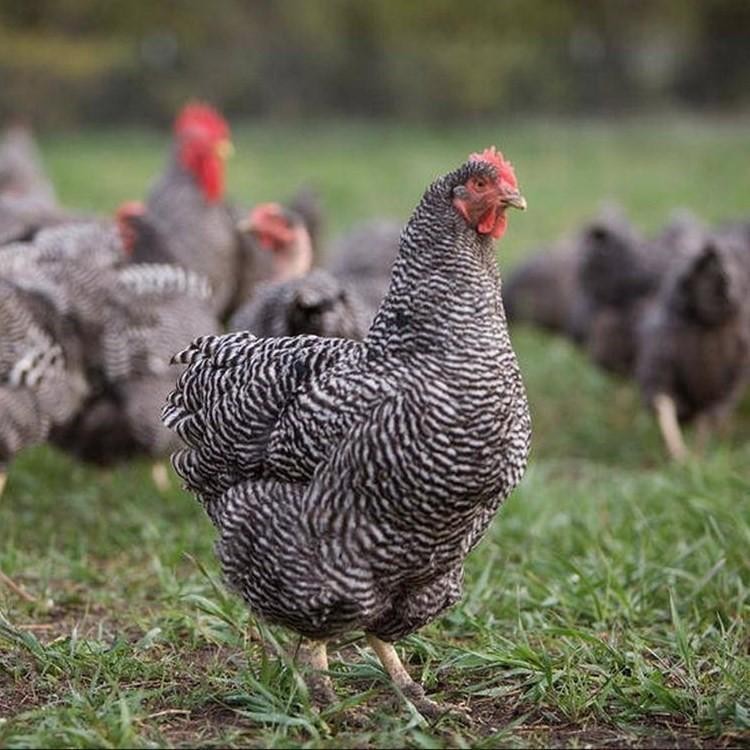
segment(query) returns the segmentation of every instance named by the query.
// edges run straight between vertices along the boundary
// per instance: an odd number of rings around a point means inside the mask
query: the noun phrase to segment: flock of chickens
[[[429,185],[404,229],[381,221],[355,228],[320,262],[320,213],[313,195],[304,189],[286,206],[268,203],[240,212],[224,201],[224,162],[231,148],[228,125],[215,109],[191,103],[176,118],[172,153],[144,202],[125,203],[111,220],[69,215],[58,206],[26,131],[11,129],[0,149],[0,470],[25,446],[47,440],[85,460],[105,465],[141,454],[157,460],[171,453],[174,469],[199,499],[218,532],[217,552],[226,581],[262,619],[294,630],[305,640],[299,652],[316,705],[337,700],[327,670],[327,641],[355,630],[362,631],[396,685],[427,716],[443,712],[403,667],[392,643],[430,622],[462,596],[463,563],[525,471],[532,432],[527,401],[505,316],[564,332],[583,345],[604,368],[636,376],[659,417],[673,452],[684,451],[676,423],[697,413],[713,416],[729,408],[748,379],[750,227],[734,224],[708,233],[684,217],[655,239],[644,243],[620,216],[604,216],[559,250],[533,258],[509,279],[504,304],[493,244],[506,232],[508,208],[526,209],[513,168],[494,148],[484,150]],[[155,463],[154,480],[160,486],[168,481],[163,464]]]
[[[610,204],[573,236],[564,238],[554,248],[533,255],[507,277],[503,291],[508,320],[530,324],[566,336],[582,347],[594,362],[608,372],[636,380],[645,404],[655,412],[668,452],[679,461],[690,456],[680,426],[695,421],[698,441],[702,445],[710,434],[723,428],[744,393],[750,390],[750,221],[729,222],[710,229],[689,211],[678,211],[657,235],[645,239],[627,219],[620,208]]]
[[[144,202],[125,202],[111,220],[75,215],[60,208],[27,128],[10,127],[0,147],[0,478],[2,486],[9,461],[25,447],[48,440],[85,461],[106,466],[138,455],[164,458],[182,444],[161,422],[160,410],[177,374],[169,364],[172,354],[198,336],[229,330],[249,330],[261,336],[312,334],[362,339],[387,288],[390,270],[398,250],[400,227],[384,221],[363,225],[340,240],[328,268],[315,268],[321,215],[315,194],[303,187],[287,206],[262,203],[246,215],[224,201],[224,162],[230,152],[229,128],[221,116],[206,105],[190,104],[176,118],[173,149],[163,174],[157,179]],[[162,463],[154,464],[154,479],[163,489],[168,476]]]

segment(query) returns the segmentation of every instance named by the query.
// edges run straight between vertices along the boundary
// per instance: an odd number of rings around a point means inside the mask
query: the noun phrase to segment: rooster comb
[[[511,162],[504,159],[502,152],[498,151],[494,145],[481,152],[472,153],[469,157],[469,161],[478,161],[487,163],[493,166],[497,171],[501,181],[509,184],[516,189],[517,181]]]
[[[229,127],[226,121],[214,107],[202,102],[190,102],[183,107],[175,121],[174,132],[178,135],[183,135],[189,133],[194,133],[209,137],[213,139],[219,140],[228,138],[230,134]]]

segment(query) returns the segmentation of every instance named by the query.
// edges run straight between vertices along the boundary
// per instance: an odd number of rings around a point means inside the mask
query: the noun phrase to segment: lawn
[[[0,506],[0,568],[34,596],[31,602],[0,585],[0,747],[154,747],[158,746],[355,747],[735,746],[750,743],[750,410],[747,399],[729,437],[683,468],[667,464],[655,427],[631,385],[604,376],[564,341],[519,328],[512,335],[528,388],[534,422],[532,461],[525,479],[501,511],[484,543],[468,559],[466,594],[461,606],[402,644],[412,672],[441,698],[470,706],[472,721],[466,726],[448,716],[428,724],[393,690],[361,640],[349,640],[334,650],[332,669],[343,708],[316,715],[290,662],[275,650],[278,644],[293,652],[296,638],[253,622],[242,603],[222,590],[212,552],[213,530],[194,499],[176,487],[164,496],[155,492],[145,463],[103,472],[87,468],[46,447],[27,452],[13,466]],[[607,198],[619,198],[643,229],[656,229],[673,207],[685,206],[712,220],[750,215],[750,129],[743,123],[680,120],[610,124],[505,122],[455,129],[313,123],[305,127],[248,125],[236,133],[237,155],[230,169],[230,192],[244,203],[286,196],[302,181],[319,187],[330,215],[330,234],[361,218],[384,213],[406,218],[430,178],[457,165],[468,152],[496,142],[514,162],[530,211],[513,215],[498,257],[505,270],[536,246],[571,230]],[[162,163],[166,141],[162,134],[126,131],[57,135],[44,140],[44,151],[63,201],[78,208],[109,212],[122,200],[140,196]],[[367,718],[361,725],[350,720],[345,707],[357,704]]]

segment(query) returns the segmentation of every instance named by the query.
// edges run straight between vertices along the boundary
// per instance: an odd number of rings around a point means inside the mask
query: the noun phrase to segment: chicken
[[[407,674],[392,644],[433,620],[461,597],[464,558],[481,539],[501,503],[519,482],[526,466],[530,440],[530,417],[521,375],[507,332],[493,242],[505,232],[507,207],[525,208],[512,168],[493,147],[431,184],[404,229],[389,291],[364,342],[306,336],[262,340],[246,332],[197,339],[174,360],[187,366],[162,413],[164,420],[188,445],[173,456],[173,465],[189,489],[196,493],[219,533],[217,550],[226,581],[260,618],[292,629],[313,642],[304,651],[314,697],[319,704],[335,699],[326,670],[326,641],[361,628],[398,687],[423,711],[433,716],[439,708]]]
[[[160,423],[159,415],[166,396],[174,384],[174,374],[169,367],[170,356],[197,335],[219,333],[219,323],[209,306],[210,294],[208,283],[196,274],[180,267],[158,264],[135,264],[119,268],[107,282],[111,287],[106,293],[124,303],[125,311],[111,318],[95,347],[101,362],[101,371],[90,375],[98,386],[73,419],[52,433],[53,442],[82,460],[101,465],[109,465],[137,456],[164,457],[179,446],[179,440]],[[153,472],[157,486],[164,490],[166,473],[158,463]]]
[[[247,330],[261,337],[313,334],[322,336],[361,339],[366,332],[368,320],[367,310],[354,293],[323,269],[309,270],[313,260],[312,244],[306,222],[296,212],[276,204],[262,204],[254,208],[247,220],[241,223],[242,230],[251,234],[255,245],[270,257],[267,277],[277,280],[259,284],[253,297],[233,315],[229,323],[230,330]]]
[[[129,201],[122,204],[116,211],[115,219],[124,252],[130,263],[144,263],[179,264],[170,250],[164,229],[155,217],[149,213],[145,203],[138,201]]]
[[[168,256],[181,265],[207,278],[211,286],[214,311],[222,318],[230,312],[235,301],[242,260],[238,236],[235,230],[235,218],[224,201],[224,162],[231,150],[229,127],[223,118],[211,107],[201,104],[188,104],[181,112],[175,122],[175,144],[166,169],[151,190],[146,201],[148,212],[163,228]]]
[[[747,384],[750,374],[750,253],[729,234],[714,233],[706,235],[698,251],[680,259],[665,280],[655,303],[641,326],[636,375],[645,403],[655,411],[669,453],[677,460],[684,460],[688,453],[679,425],[697,419],[703,431],[718,426],[728,418]]]
[[[14,242],[29,241],[43,228],[84,220],[89,217],[68,212],[59,207],[52,184],[44,172],[38,150],[29,130],[24,125],[16,125],[8,128],[0,145],[0,246]]]
[[[384,219],[379,219],[362,223],[346,233],[335,242],[329,255],[330,259],[324,267],[348,288],[356,293],[370,312],[370,318],[374,317],[387,292],[392,268],[398,256],[401,228],[396,222]]]
[[[648,315],[663,281],[674,265],[694,252],[703,235],[703,225],[691,212],[676,211],[664,228],[652,238],[642,239],[619,212],[610,207],[602,217],[584,230],[579,267],[579,304],[575,307],[573,328],[582,332],[584,346],[593,361],[607,371],[623,376],[632,376],[637,358],[638,332],[642,320]]]
[[[69,418],[81,404],[88,390],[76,341],[66,334],[64,312],[57,306],[61,297],[45,293],[50,290],[46,280],[31,269],[18,269],[11,278],[0,277],[0,410],[0,493],[5,483],[5,472],[10,461],[22,448],[45,441],[51,428]]]
[[[299,278],[273,284],[262,285],[251,302],[239,310],[232,318],[229,325],[230,330],[246,330],[260,337],[278,337],[308,334],[326,337],[361,339],[365,336],[369,318],[366,310],[351,291],[342,286],[340,282],[323,269],[315,269]]]
[[[177,446],[172,435],[159,421],[160,408],[175,379],[168,366],[170,355],[197,335],[218,332],[218,321],[208,307],[209,287],[205,280],[184,268],[162,264],[128,264],[124,246],[132,240],[138,242],[137,229],[129,225],[126,233],[122,221],[119,226],[107,224],[72,225],[41,231],[33,243],[0,248],[0,275],[18,283],[18,279],[33,275],[38,295],[54,303],[63,321],[64,342],[70,347],[77,346],[87,387],[86,400],[52,427],[48,439],[80,459],[106,465],[137,455],[165,456]]]

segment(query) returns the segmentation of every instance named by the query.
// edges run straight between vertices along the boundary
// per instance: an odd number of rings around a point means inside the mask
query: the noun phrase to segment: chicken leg
[[[668,395],[661,393],[653,397],[653,405],[661,432],[669,453],[672,459],[681,463],[686,461],[690,455],[684,440],[677,417],[676,407],[673,399]]]
[[[4,472],[0,471],[0,496],[1,498],[7,481],[7,474]]]
[[[412,679],[403,664],[393,644],[383,641],[372,634],[367,634],[367,641],[377,655],[382,665],[395,684],[408,700],[412,702],[417,710],[429,719],[435,720],[446,714],[451,714],[464,720],[468,719],[467,714],[461,709],[449,704],[441,704],[426,697],[423,686]]]
[[[170,488],[171,484],[167,468],[164,462],[155,462],[151,468],[151,473],[152,479],[158,491],[165,494]]]
[[[333,689],[331,679],[327,672],[329,667],[326,641],[318,641],[310,640],[303,643],[299,650],[298,662],[304,669],[306,682],[310,691],[310,695],[314,705],[319,709],[324,709],[339,701]]]

